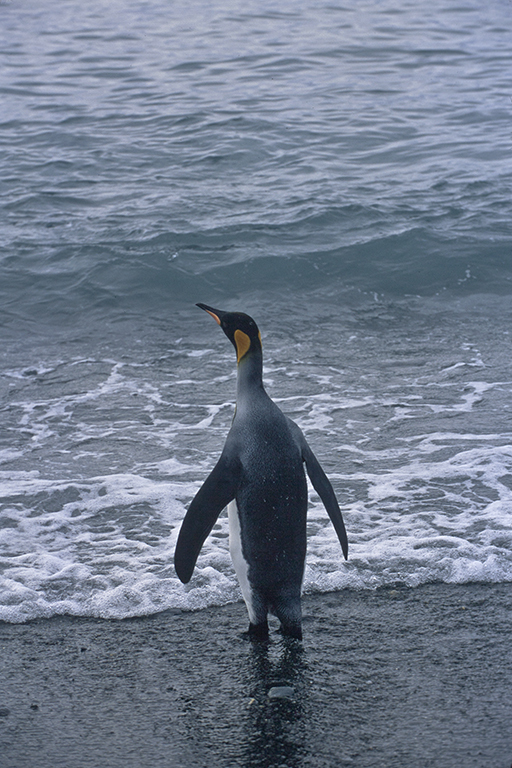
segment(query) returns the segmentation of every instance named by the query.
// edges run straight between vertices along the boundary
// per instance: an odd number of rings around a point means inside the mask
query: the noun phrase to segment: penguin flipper
[[[320,464],[307,442],[299,427],[293,421],[289,420],[293,427],[294,433],[299,442],[303,460],[305,463],[307,473],[315,490],[323,503],[339,539],[345,560],[348,560],[348,539],[341,511],[333,489],[331,484]]]
[[[306,442],[306,450],[303,449],[303,456],[306,466],[307,473],[315,490],[320,497],[330,518],[339,539],[345,560],[348,560],[348,539],[341,511],[332,486],[316,457]]]
[[[240,471],[239,465],[223,453],[218,462],[192,501],[182,523],[174,555],[174,565],[178,576],[183,583],[188,583],[192,576],[199,553],[205,540],[212,529],[221,511],[235,498],[239,483]]]

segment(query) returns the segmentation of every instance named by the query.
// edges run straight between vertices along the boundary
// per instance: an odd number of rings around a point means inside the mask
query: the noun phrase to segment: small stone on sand
[[[268,698],[281,698],[290,699],[294,698],[295,692],[293,688],[289,686],[277,686],[270,689],[267,694]]]

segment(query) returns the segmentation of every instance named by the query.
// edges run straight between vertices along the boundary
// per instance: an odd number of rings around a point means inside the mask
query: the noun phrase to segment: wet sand
[[[375,592],[342,592],[304,598],[304,642],[284,641],[273,629],[269,644],[251,644],[242,633],[248,620],[242,603],[193,613],[164,613],[150,617],[117,621],[61,617],[18,625],[0,624],[0,765],[5,768],[173,768],[250,766],[256,768],[323,768],[329,766],[368,768],[511,768],[512,756],[512,584],[455,586],[438,584],[414,589],[382,589]],[[287,685],[286,698],[268,697],[270,689]]]

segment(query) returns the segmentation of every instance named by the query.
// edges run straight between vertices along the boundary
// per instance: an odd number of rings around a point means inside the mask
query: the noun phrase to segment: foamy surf
[[[228,522],[225,514],[219,519],[200,556],[196,573],[188,586],[181,585],[174,572],[172,558],[177,532],[188,502],[198,488],[198,481],[172,481],[170,473],[205,474],[204,468],[187,467],[176,461],[164,461],[151,478],[132,474],[106,475],[85,481],[56,482],[39,478],[36,473],[2,474],[0,488],[4,503],[3,523],[0,535],[2,572],[0,606],[0,620],[15,622],[61,614],[117,618],[149,614],[168,609],[197,609],[241,599],[228,552]],[[311,593],[346,589],[371,589],[396,584],[411,586],[438,581],[449,583],[512,581],[512,477],[509,472],[512,459],[512,445],[497,435],[478,436],[438,433],[410,439],[399,452],[369,451],[368,464],[380,464],[379,472],[359,471],[330,475],[341,499],[351,485],[353,498],[341,504],[351,540],[349,561],[344,563],[338,542],[323,508],[313,493],[308,518],[308,554],[303,591]],[[439,452],[448,445],[450,455],[440,459]],[[364,451],[357,451],[357,463],[366,461]],[[479,446],[466,449],[468,442]]]

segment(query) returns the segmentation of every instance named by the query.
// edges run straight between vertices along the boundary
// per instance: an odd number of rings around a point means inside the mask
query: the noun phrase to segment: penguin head
[[[238,363],[250,352],[261,351],[261,336],[258,328],[255,322],[251,317],[244,313],[238,312],[228,312],[215,309],[199,302],[197,306],[204,310],[213,317],[233,344],[236,350]]]

